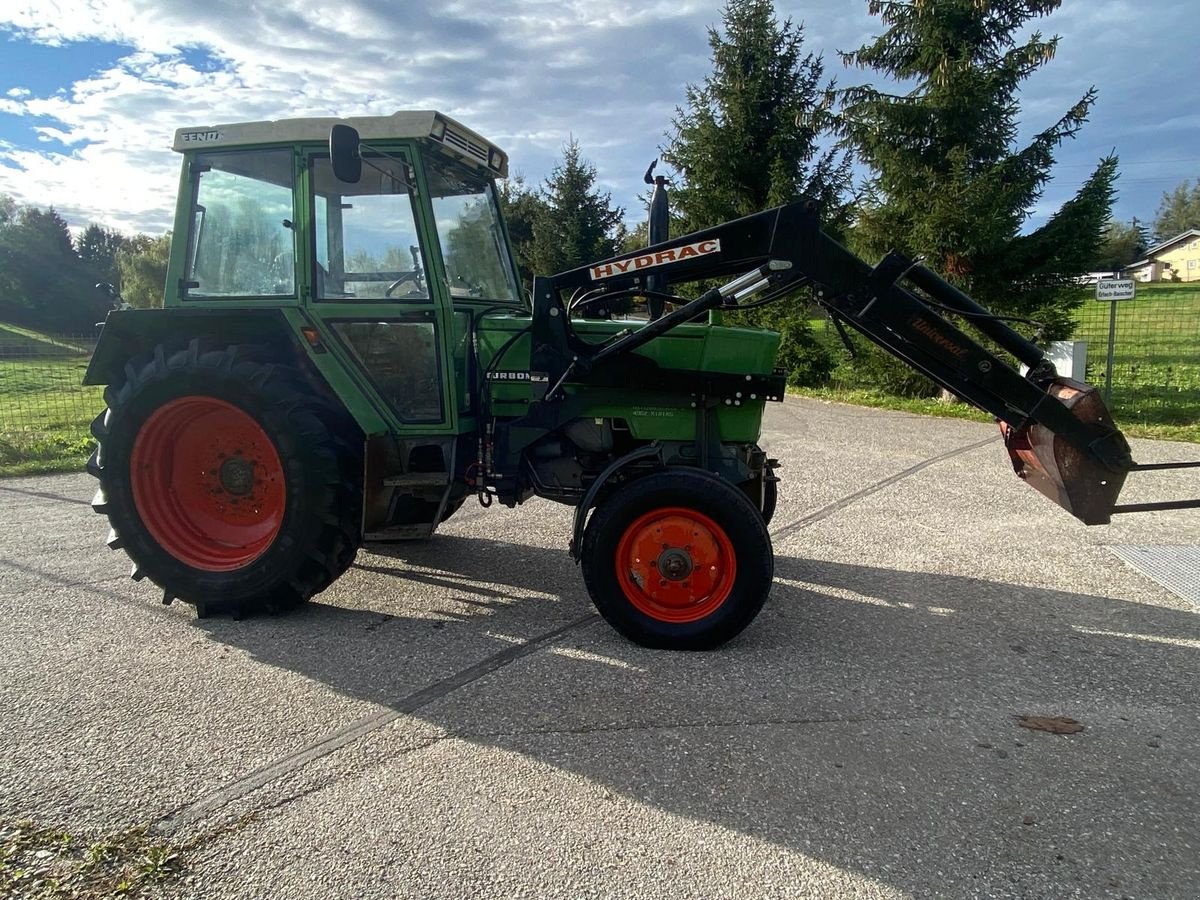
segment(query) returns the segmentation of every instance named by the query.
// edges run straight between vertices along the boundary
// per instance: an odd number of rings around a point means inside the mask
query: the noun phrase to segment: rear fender
[[[127,361],[150,352],[158,344],[186,342],[196,337],[211,339],[220,346],[235,344],[259,344],[278,349],[284,357],[303,361],[303,352],[281,309],[241,309],[229,312],[207,309],[168,308],[116,310],[109,312],[83,381],[84,385],[105,385],[125,381],[124,369]]]
[[[117,310],[109,313],[83,381],[87,385],[119,384],[125,380],[125,367],[130,360],[149,353],[159,344],[181,344],[197,338],[217,349],[236,344],[262,346],[270,355],[271,361],[292,367],[314,392],[332,407],[343,411],[351,417],[364,435],[391,433],[390,429],[371,401],[335,357],[317,339],[310,344],[300,332],[309,322],[299,310],[273,308],[228,310],[169,308],[150,310]]]

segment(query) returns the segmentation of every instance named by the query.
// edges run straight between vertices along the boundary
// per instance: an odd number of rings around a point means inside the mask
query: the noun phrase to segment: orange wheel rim
[[[286,482],[279,455],[266,432],[249,414],[228,402],[205,396],[186,396],[164,404],[147,419],[138,432],[129,461],[134,504],[148,532],[166,552],[187,565],[205,571],[231,571],[249,564],[266,551],[281,530],[286,502]]]
[[[694,510],[680,507],[664,507],[645,513],[628,526],[618,544],[615,561],[618,581],[627,598],[637,610],[658,621],[680,624],[694,622],[711,615],[727,600],[736,578],[736,557],[732,543],[723,529],[712,519]]]

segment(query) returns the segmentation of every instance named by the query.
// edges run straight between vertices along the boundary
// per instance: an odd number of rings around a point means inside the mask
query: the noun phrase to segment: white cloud
[[[27,118],[31,137],[25,146],[0,146],[0,191],[39,205],[54,205],[75,224],[93,220],[126,229],[168,228],[179,160],[168,148],[176,127],[291,116],[377,114],[404,108],[440,108],[499,143],[531,183],[540,183],[571,133],[598,168],[602,182],[631,218],[637,218],[642,172],[659,147],[687,82],[698,82],[708,71],[707,28],[720,22],[719,0],[620,0],[602,5],[586,0],[492,0],[483,16],[477,3],[365,0],[339,2],[214,0],[199,7],[191,0],[8,0],[0,10],[0,28],[52,46],[97,39],[134,48],[128,56],[59,92],[44,94],[13,87],[0,100],[0,112]],[[1182,15],[1164,0],[1133,5],[1127,0],[1071,4],[1041,24],[1065,35],[1058,58],[1032,80],[1023,100],[1027,126],[1035,130],[1051,122],[1093,82],[1102,89],[1095,121],[1061,157],[1090,162],[1119,140],[1127,160],[1140,151],[1138,121],[1148,126],[1181,115],[1153,85],[1170,60],[1191,59],[1186,28],[1167,26]],[[778,1],[779,16],[807,22],[808,49],[824,54],[832,75],[840,72],[835,51],[855,47],[879,28],[862,3],[816,0],[801,7]],[[1193,122],[1180,118],[1170,133],[1194,146]],[[1065,195],[1051,187],[1044,200],[1050,209]],[[864,80],[871,74],[856,72],[839,77],[846,84]],[[1195,158],[1195,150],[1180,149],[1174,155]]]

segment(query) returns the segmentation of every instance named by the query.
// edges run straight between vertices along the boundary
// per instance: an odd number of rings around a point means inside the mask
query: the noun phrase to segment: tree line
[[[817,199],[826,229],[872,262],[892,248],[916,257],[999,313],[1039,323],[1036,340],[1068,338],[1081,294],[1074,285],[1079,275],[1132,263],[1148,243],[1200,225],[1200,182],[1166,193],[1152,228],[1110,219],[1119,161],[1113,155],[1099,160],[1082,186],[1037,229],[1026,225],[1052,174],[1056,151],[1084,127],[1098,94],[1093,87],[1023,144],[1017,142],[1022,83],[1053,60],[1060,40],[1029,29],[1032,23],[1057,11],[1062,0],[870,0],[870,12],[879,18],[879,36],[841,56],[846,64],[904,87],[838,86],[826,74],[823,56],[807,49],[803,25],[777,17],[772,0],[727,0],[719,26],[708,29],[711,70],[701,83],[686,85],[685,101],[668,124],[660,156],[671,169],[672,233],[686,233],[802,197]],[[150,306],[160,299],[169,237],[127,236],[91,224],[74,241],[58,213],[19,207],[0,197],[0,317],[58,328],[90,322],[107,306],[92,284],[117,283],[126,302]],[[571,137],[549,177],[534,187],[517,175],[499,186],[515,256],[527,285],[532,272],[556,273],[647,244],[645,224],[627,230],[624,211],[597,184],[597,170]],[[781,360],[797,383],[820,383],[840,364],[812,332],[813,312],[802,303],[780,303],[734,319],[775,328],[783,334]],[[847,373],[867,385],[925,393],[930,385],[866,345]],[[855,183],[854,163],[867,173]]]
[[[91,223],[73,238],[67,223],[56,210],[19,205],[10,197],[0,194],[0,320],[59,333],[89,334],[116,301],[116,292],[129,304],[142,307],[161,306],[171,236],[154,237],[146,234],[125,235],[116,230]]]

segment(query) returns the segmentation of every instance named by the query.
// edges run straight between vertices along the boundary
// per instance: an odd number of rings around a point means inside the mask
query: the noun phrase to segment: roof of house
[[[1147,256],[1147,261],[1157,253],[1175,244],[1190,238],[1200,238],[1200,229],[1190,229],[1169,239],[1149,248],[1146,252]]]

